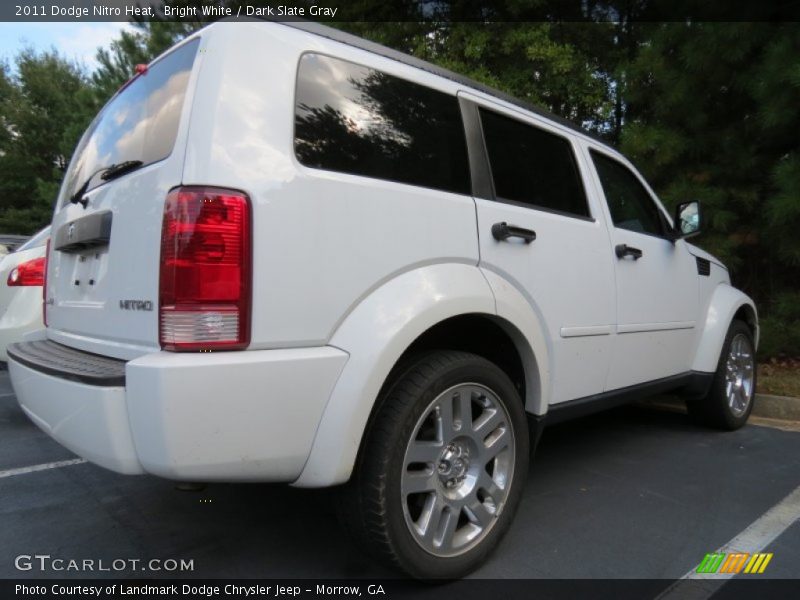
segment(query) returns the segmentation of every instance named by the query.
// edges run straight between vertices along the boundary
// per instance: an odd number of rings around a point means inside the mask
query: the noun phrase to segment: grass
[[[800,398],[800,361],[774,361],[769,363],[759,365],[758,370],[758,379],[757,392],[759,393]]]

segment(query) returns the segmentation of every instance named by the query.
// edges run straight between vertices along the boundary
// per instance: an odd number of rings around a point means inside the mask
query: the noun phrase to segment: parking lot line
[[[727,543],[713,552],[719,554],[726,553],[744,552],[752,554],[762,551],[800,518],[800,486]],[[656,598],[656,600],[704,600],[709,598],[731,578],[737,574],[732,572],[724,573],[698,573],[697,568],[693,568]]]
[[[86,463],[87,459],[80,459],[75,459],[46,463],[1,471],[0,472],[0,478],[4,478],[36,472],[46,470],[64,467]]]

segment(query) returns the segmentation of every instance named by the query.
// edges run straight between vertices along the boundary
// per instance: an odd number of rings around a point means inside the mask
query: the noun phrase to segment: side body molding
[[[752,311],[757,324],[757,312],[754,302],[744,293],[726,283],[721,283],[715,288],[710,301],[703,329],[699,334],[699,339],[692,370],[700,372],[712,372],[716,371],[723,344],[731,321],[738,310],[743,306],[748,306]],[[758,327],[756,325],[755,340],[757,346],[759,333]]]

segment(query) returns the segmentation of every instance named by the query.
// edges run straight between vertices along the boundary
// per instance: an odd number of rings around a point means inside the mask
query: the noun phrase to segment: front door
[[[690,368],[698,304],[698,287],[696,262],[683,240],[673,241],[670,237],[671,227],[662,209],[636,172],[598,147],[589,151],[590,160],[594,166],[598,186],[604,194],[616,277],[617,330],[613,340],[613,356],[606,386],[608,391],[687,372]]]

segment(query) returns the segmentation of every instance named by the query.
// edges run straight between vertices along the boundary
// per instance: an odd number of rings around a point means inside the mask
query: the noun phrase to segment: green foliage
[[[779,158],[771,171],[774,190],[769,199],[766,217],[768,225],[768,231],[773,234],[773,238],[777,243],[776,250],[782,260],[794,266],[800,266],[800,236],[797,231],[800,226],[800,150],[795,149]]]
[[[797,282],[800,277],[800,113],[800,27],[795,23],[741,23],[669,23],[658,25],[629,66],[628,99],[634,110],[622,133],[623,150],[638,163],[668,206],[689,199],[700,199],[706,215],[707,231],[698,242],[731,267],[733,281],[756,299],[765,318],[762,354],[800,354],[800,335],[797,330],[797,316],[789,310],[792,302],[798,303]]]
[[[16,72],[12,74],[5,64],[0,72],[0,118],[2,125],[0,139],[0,230],[15,233],[31,233],[49,222],[58,187],[75,145],[96,110],[95,104],[83,69],[52,51],[37,54],[29,49],[18,55],[15,62]]]
[[[348,23],[340,26],[353,33],[429,61],[551,111],[558,115],[602,132],[608,129],[613,103],[612,95],[599,57],[587,51],[591,48],[613,45],[614,26],[610,24],[527,22],[457,22],[445,24],[437,21],[396,23],[389,27],[384,23]]]
[[[762,358],[786,356],[795,359],[800,348],[800,292],[796,291],[779,293],[773,300],[770,312],[760,319],[761,337],[758,354]]]

